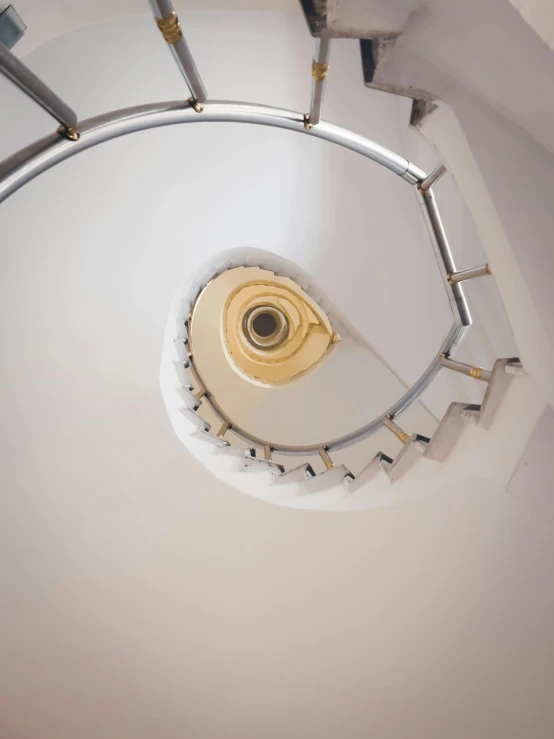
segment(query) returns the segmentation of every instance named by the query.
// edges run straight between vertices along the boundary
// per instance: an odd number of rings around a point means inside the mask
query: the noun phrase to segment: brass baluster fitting
[[[327,75],[329,67],[329,63],[322,63],[312,60],[312,75],[313,79],[319,82],[323,82]]]
[[[61,125],[57,128],[57,133],[68,140],[75,141],[79,140],[80,136],[79,132],[73,127],[68,127]]]
[[[169,44],[173,45],[179,42],[182,38],[182,30],[181,30],[178,18],[175,12],[173,11],[170,16],[163,18],[155,18],[156,23],[165,41]]]
[[[190,97],[187,101],[191,106],[197,113],[201,113],[204,109],[204,106],[197,101],[196,101],[194,97]]]

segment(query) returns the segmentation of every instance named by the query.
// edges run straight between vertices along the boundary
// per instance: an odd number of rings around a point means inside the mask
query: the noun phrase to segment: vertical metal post
[[[327,470],[334,469],[335,466],[329,455],[328,451],[326,447],[321,447],[319,450],[319,454]]]
[[[309,114],[304,116],[304,124],[306,129],[309,129],[316,125],[320,122],[324,91],[325,81],[328,72],[331,40],[327,38],[316,39],[314,55],[312,62],[312,94],[310,110]]]
[[[192,97],[189,101],[197,112],[202,112],[202,104],[207,101],[207,94],[188,45],[184,37],[175,11],[171,0],[150,0],[156,23],[168,45],[190,90]]]
[[[384,426],[388,429],[404,444],[407,442],[410,437],[410,435],[402,429],[388,416],[384,416],[383,420]]]
[[[229,422],[224,422],[220,428],[216,435],[218,439],[222,439],[227,431],[229,430],[230,426]]]
[[[0,42],[0,71],[26,94],[42,107],[46,112],[58,121],[61,125],[59,133],[72,140],[78,140],[78,135],[74,128],[78,121],[78,115],[13,54]]]

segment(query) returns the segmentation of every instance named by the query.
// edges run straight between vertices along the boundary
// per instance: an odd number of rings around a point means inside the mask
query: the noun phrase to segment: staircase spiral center
[[[253,309],[246,314],[243,324],[244,333],[248,341],[256,347],[263,349],[277,348],[288,336],[289,330],[289,323],[284,313],[276,307],[269,305],[262,305]]]

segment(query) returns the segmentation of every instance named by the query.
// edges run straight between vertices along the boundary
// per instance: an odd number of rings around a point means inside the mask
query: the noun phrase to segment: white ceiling
[[[2,336],[3,340],[2,515],[0,519],[1,648],[0,735],[4,739],[183,739],[334,738],[517,739],[550,739],[554,722],[551,688],[554,677],[553,598],[548,565],[552,558],[551,502],[509,497],[489,480],[470,479],[466,489],[455,482],[441,496],[402,507],[344,515],[307,513],[264,504],[223,485],[185,453],[169,424],[157,387],[161,331],[179,272],[186,266],[186,249],[220,248],[216,239],[265,236],[270,246],[288,236],[291,253],[300,236],[307,248],[298,255],[341,300],[357,294],[360,306],[372,297],[362,289],[379,265],[378,254],[386,238],[373,239],[391,185],[367,183],[372,198],[352,197],[363,174],[345,153],[321,156],[320,170],[300,143],[225,130],[207,151],[194,131],[188,145],[177,130],[129,139],[83,155],[26,187],[3,206]],[[179,77],[147,77],[148,65],[166,64],[165,47],[143,59],[148,33],[138,21],[80,31],[55,48],[38,50],[28,61],[43,70],[86,115],[151,94],[172,98]],[[227,70],[204,45],[206,78],[235,95],[302,106],[309,88],[293,63],[267,87],[266,74],[250,73],[264,47],[270,59],[285,47],[301,48],[304,25],[270,17],[273,34],[261,34],[266,20],[250,16],[225,21],[237,52]],[[328,90],[328,105],[338,123],[354,120],[365,134],[416,149],[398,115],[406,110],[387,96],[354,96],[340,81]],[[326,225],[334,241],[326,252],[308,230],[321,221],[321,209],[301,210],[307,180],[325,185],[315,194],[340,207]],[[247,198],[230,197],[232,178],[216,168],[217,153],[231,142],[230,164],[254,177]],[[18,145],[48,122],[25,112],[16,123],[3,119],[2,147]],[[470,259],[478,249],[458,206],[450,205],[455,246]],[[297,194],[288,210],[267,208],[258,192],[271,183],[264,168],[275,173],[274,191]],[[365,272],[345,270],[344,252],[356,255],[355,239],[336,240],[347,220],[358,235]],[[358,69],[357,48],[337,45],[335,69]],[[216,195],[213,213],[186,205],[194,189]],[[125,87],[123,91],[97,75],[102,58]],[[135,58],[121,53],[124,28],[130,41],[144,39]],[[421,303],[428,316],[420,341],[431,343],[432,303]],[[377,331],[382,316],[376,309],[364,315],[363,327]],[[238,219],[249,205],[266,225],[255,231],[252,218]],[[409,259],[412,240],[394,243]],[[65,76],[64,59],[74,59],[74,77]],[[13,92],[2,86],[0,99],[14,103]],[[200,18],[195,39],[209,38]],[[482,339],[498,340],[484,323]],[[152,213],[135,207],[150,198]],[[179,164],[181,184],[168,174]],[[412,330],[405,339],[420,349]],[[201,239],[207,227],[214,243]],[[260,172],[244,156],[256,157]],[[244,39],[257,38],[255,50]]]

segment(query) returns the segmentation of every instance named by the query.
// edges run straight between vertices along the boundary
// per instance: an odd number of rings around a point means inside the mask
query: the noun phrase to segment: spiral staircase
[[[309,29],[295,0],[207,0],[178,4],[181,25],[210,94],[202,104],[185,85],[170,42],[179,38],[175,22],[156,24],[147,5],[131,0],[84,2],[17,0],[14,4],[29,27],[9,62],[20,89],[0,77],[0,164],[2,272],[2,565],[0,736],[4,739],[215,739],[357,739],[373,735],[389,739],[550,739],[554,732],[554,670],[552,561],[554,405],[553,213],[554,172],[553,37],[537,12],[552,13],[549,3],[517,0],[360,0],[304,2]],[[209,338],[198,322],[211,286],[242,271],[261,270],[266,283],[291,281],[323,324],[340,337],[301,375],[280,384],[237,362],[225,335],[226,292],[208,316]],[[440,160],[432,188],[441,209],[445,239],[438,245],[419,189]],[[313,78],[311,33],[332,39],[329,70],[317,50]],[[21,69],[20,61],[80,112],[74,116]],[[234,327],[248,338],[252,306],[242,301]],[[289,18],[249,10],[287,5],[295,6]],[[385,156],[396,172],[376,161],[384,143],[403,157]],[[243,345],[245,355],[259,359],[265,348]],[[54,125],[33,94],[60,118]],[[211,96],[254,102],[215,102]],[[224,14],[230,4],[249,11]],[[217,363],[205,364],[217,344]]]
[[[0,198],[5,199],[36,176],[80,152],[122,135],[159,126],[208,122],[237,122],[276,127],[331,142],[370,159],[396,174],[416,190],[455,323],[426,371],[398,402],[363,427],[337,439],[322,439],[315,444],[296,446],[260,437],[235,422],[225,411],[226,400],[201,379],[190,336],[196,304],[209,283],[228,270],[255,266],[296,282],[324,312],[333,328],[337,324],[336,312],[308,276],[292,269],[274,256],[261,261],[257,255],[213,264],[197,279],[188,282],[178,297],[168,325],[177,327],[175,331],[168,329],[162,362],[162,391],[168,412],[178,410],[190,434],[177,433],[187,448],[218,476],[241,489],[276,503],[310,508],[333,507],[371,507],[377,499],[380,506],[418,488],[427,462],[446,464],[462,440],[470,446],[475,427],[497,434],[498,416],[503,405],[528,390],[530,381],[519,358],[501,358],[488,370],[455,360],[452,354],[472,323],[462,284],[477,278],[492,279],[489,264],[462,270],[456,268],[433,193],[446,169],[444,163],[428,174],[400,156],[365,138],[322,120],[323,97],[329,65],[332,33],[317,38],[312,63],[312,96],[307,114],[250,104],[210,101],[170,0],[152,0],[155,21],[190,91],[189,100],[139,106],[79,121],[77,114],[7,49],[0,45],[0,71],[59,122],[57,131],[7,158],[0,166]],[[440,371],[459,372],[488,385],[481,405],[453,400],[431,437],[402,427],[401,413],[423,393]],[[403,445],[395,456],[380,451],[355,470],[339,461],[336,452],[359,443],[384,427]],[[176,372],[176,395],[167,385],[164,372],[167,364]],[[365,72],[377,48],[361,45]],[[421,114],[423,98],[417,98],[414,104],[418,126],[432,108]],[[383,497],[382,485],[392,483],[403,490]],[[235,473],[250,473],[250,482],[241,481]],[[374,85],[374,70],[366,75],[366,84]],[[499,284],[503,297],[507,288]]]
[[[355,473],[345,465],[333,462],[333,448],[341,448],[341,443],[323,442],[310,449],[288,447],[257,438],[238,426],[224,411],[225,398],[213,395],[199,373],[190,339],[196,304],[203,290],[224,271],[256,266],[301,282],[312,299],[325,308],[332,325],[334,321],[332,308],[318,290],[307,283],[306,276],[272,255],[260,258],[254,249],[251,257],[227,258],[185,289],[185,296],[176,300],[177,310],[169,324],[162,364],[173,365],[175,392],[168,388],[164,396],[167,408],[177,408],[185,424],[186,436],[179,434],[182,441],[211,471],[226,480],[270,502],[304,508],[338,507],[346,509],[387,505],[412,496],[410,477],[421,477],[421,466],[430,461],[445,465],[461,439],[474,433],[473,427],[495,434],[495,420],[509,392],[511,402],[528,389],[526,373],[518,358],[499,358],[490,371],[456,362],[445,357],[439,358],[444,367],[469,375],[477,382],[487,383],[485,394],[481,405],[452,401],[431,438],[404,430],[388,413],[381,418],[384,425],[403,445],[394,458],[380,451]],[[403,479],[404,487],[398,496],[389,486]],[[350,445],[364,440],[363,433],[345,442]],[[315,461],[297,462],[307,454],[315,455]],[[253,476],[246,484],[239,479],[244,474]],[[515,393],[511,386],[516,381]]]

